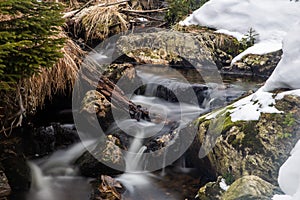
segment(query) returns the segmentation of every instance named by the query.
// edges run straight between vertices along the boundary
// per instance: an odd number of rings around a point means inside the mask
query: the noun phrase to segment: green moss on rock
[[[290,152],[300,137],[300,132],[298,126],[297,120],[300,116],[300,98],[293,96],[286,96],[282,99],[276,101],[275,107],[284,113],[262,113],[258,121],[242,121],[232,122],[229,113],[229,108],[214,114],[209,114],[197,120],[198,126],[198,136],[200,144],[206,146],[208,142],[212,142],[209,130],[212,126],[216,125],[215,130],[220,130],[219,134],[215,140],[213,149],[208,153],[206,157],[209,161],[209,165],[214,167],[216,175],[223,175],[227,173],[230,168],[232,174],[235,178],[239,178],[245,175],[256,175],[273,184],[277,184],[278,171],[280,167],[287,158]],[[223,124],[217,123],[218,118],[223,118]],[[216,119],[207,119],[214,115]]]
[[[266,181],[256,176],[250,175],[252,176],[245,176],[235,181],[224,194],[221,199],[224,200],[269,200],[273,195],[277,188],[273,185]]]

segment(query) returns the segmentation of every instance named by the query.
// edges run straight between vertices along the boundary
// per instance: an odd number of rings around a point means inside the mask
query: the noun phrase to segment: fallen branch
[[[133,15],[138,17],[142,17],[150,20],[162,22],[166,22],[163,20],[159,19],[145,15],[137,13],[131,13],[128,15]]]
[[[85,8],[89,6],[93,1],[94,1],[96,0],[91,0],[88,2],[80,8],[81,9],[76,10],[66,13],[65,14],[63,17],[64,18],[71,18],[76,15],[80,12]],[[101,7],[106,7],[114,5],[123,4],[124,4],[130,1],[131,0],[121,0],[123,1],[108,3],[103,3],[96,6]]]
[[[88,2],[80,8],[80,9],[73,13],[73,15],[69,16],[70,18],[74,16],[80,12],[81,11],[88,6],[94,1],[96,0],[91,0]]]
[[[134,10],[122,9],[121,12],[137,13],[139,14],[140,13],[143,13],[141,14],[146,13],[163,12],[165,12],[165,11],[169,9],[167,8],[160,8],[162,9],[148,10]]]
[[[97,5],[99,7],[106,7],[114,5],[123,4],[131,1],[129,0],[123,0],[121,1],[109,3],[105,3]]]

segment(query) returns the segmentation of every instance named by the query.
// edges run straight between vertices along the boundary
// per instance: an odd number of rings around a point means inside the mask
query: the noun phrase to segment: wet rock
[[[105,117],[108,112],[110,111],[111,105],[109,101],[104,95],[99,92],[95,90],[91,90],[86,93],[85,97],[82,102],[82,108],[81,112],[94,113],[100,118]]]
[[[183,59],[187,60],[192,66],[197,67],[207,66],[214,63],[211,52],[208,48],[196,39],[194,35],[187,33],[157,29],[153,28],[154,29],[149,29],[145,32],[126,35],[121,37],[117,44],[117,49],[124,54],[134,59],[138,62],[142,64],[162,64],[175,63],[179,62]]]
[[[79,136],[78,136],[76,128],[74,124],[66,124],[52,123],[52,125],[55,131],[55,147],[58,148],[67,146],[76,143],[78,140],[79,142]]]
[[[116,145],[120,145],[120,141],[116,138],[110,135],[109,135],[107,140],[99,143],[91,152],[87,151],[81,156],[76,160],[75,165],[77,165],[82,175],[90,177],[96,177],[103,174],[104,173],[108,175],[117,174],[121,172],[115,169],[125,169],[125,161],[124,161],[122,152],[119,146]],[[108,166],[113,166],[116,168],[112,168]]]
[[[241,49],[242,46],[237,39],[231,36],[219,33],[213,32],[215,31],[203,27],[195,26],[183,27],[179,26],[176,30],[187,32],[194,35],[198,39],[202,46],[206,46],[211,53],[214,61],[219,70],[226,74],[226,73],[240,75],[249,75],[265,77],[269,77],[277,65],[281,58],[282,50],[262,55],[258,55],[250,54],[245,56],[240,60],[231,65],[232,59],[240,53],[244,49]]]
[[[226,67],[222,68],[223,72],[228,73],[233,73],[249,75],[267,77],[269,77],[279,62],[281,58],[282,53],[282,49],[277,51],[262,55],[258,55],[250,54],[245,56],[240,60],[234,63],[233,65]]]
[[[73,144],[79,140],[79,138],[74,124],[67,124],[53,123],[49,126],[44,126],[36,128],[35,127],[31,132],[30,138],[24,138],[23,145],[27,156],[29,157],[36,156],[41,156],[46,155],[53,152],[54,151],[59,148],[63,148],[69,145]]]
[[[197,196],[200,200],[220,200],[222,195],[224,191],[223,191],[220,186],[221,178],[222,177],[218,177],[217,181],[215,182],[209,182],[199,189]]]
[[[117,64],[119,63],[115,63],[110,65],[109,66],[105,71],[103,74],[103,75],[108,77],[113,83],[117,83],[121,78],[124,79],[126,79],[127,82],[131,84],[135,84],[138,85],[139,81],[142,81],[137,78],[136,72],[134,68],[134,65],[130,63],[125,63]]]
[[[239,52],[240,45],[236,38],[235,38],[231,36],[219,33],[216,33],[210,30],[206,30],[204,31],[200,31],[197,35],[196,37],[202,44],[207,46],[210,50],[213,56],[213,59],[218,69],[221,69],[226,66],[229,66],[232,60]]]
[[[212,30],[205,27],[197,26],[192,26],[194,25],[185,27],[179,26],[175,27],[177,31],[185,32],[189,33],[195,36],[202,46],[206,46],[208,48],[212,55],[214,61],[219,70],[221,69],[225,66],[229,66],[233,58],[240,53],[240,46],[241,46],[239,42],[235,37],[220,33],[216,33],[215,30]]]
[[[201,118],[197,121],[199,133],[198,134],[199,143],[202,145],[214,145],[212,149],[204,159],[208,159],[208,166],[212,166],[216,175],[220,175],[230,177],[234,180],[246,175],[255,175],[275,185],[277,184],[278,171],[280,167],[288,157],[289,153],[300,138],[300,132],[297,120],[300,116],[300,98],[295,96],[287,96],[277,101],[275,106],[278,110],[285,111],[282,113],[276,113],[270,114],[266,113],[262,113],[258,121],[242,121],[232,122],[228,113],[224,112],[219,113],[215,120]],[[216,135],[208,132],[208,127],[212,124],[213,128],[222,134]],[[217,123],[221,116],[225,116],[224,122],[219,124]]]
[[[94,192],[91,198],[89,199],[94,200],[102,199],[105,200],[121,200],[121,191],[122,193],[124,189],[121,184],[121,183],[117,181],[113,178],[109,176],[105,175],[101,175],[101,183],[96,184],[96,187]]]
[[[82,116],[82,118],[83,119],[79,120],[83,122],[88,121],[86,122],[92,125],[98,123],[98,121],[95,121],[94,118],[89,117],[89,115],[93,115],[96,114],[97,118],[101,123],[101,126],[104,130],[107,129],[114,120],[113,119],[111,111],[111,104],[110,102],[105,95],[95,90],[91,90],[86,93],[84,98],[81,104],[82,104],[81,110],[80,112]]]
[[[4,172],[0,169],[0,198],[5,197],[6,197],[11,193],[11,189],[9,184],[8,181],[8,180]]]
[[[1,161],[1,162],[4,168],[4,171],[7,177],[12,190],[15,191],[28,191],[30,187],[31,181],[31,174],[30,169],[25,158],[24,157],[16,156],[11,156]]]
[[[278,189],[278,188],[266,181],[256,176],[250,175],[252,176],[243,176],[243,177],[236,180],[229,188],[224,194],[222,197],[222,200],[270,200],[275,193]]]
[[[163,85],[159,85],[157,88],[155,96],[156,96],[170,102],[191,103],[195,105],[201,105],[205,101],[204,100],[209,98],[209,90],[207,86],[199,84],[194,84],[178,83],[174,83],[171,81],[165,81],[169,83],[163,83]],[[194,96],[195,98],[192,97]]]
[[[0,164],[1,168],[5,174],[7,178],[12,191],[19,191],[21,192],[28,191],[30,187],[31,181],[31,172],[26,160],[26,159],[23,153],[22,142],[20,138],[12,138],[14,139],[9,139],[1,141],[0,142]]]
[[[47,154],[54,151],[55,149],[55,132],[53,126],[50,126],[46,127],[40,127],[34,130],[33,134],[32,134],[34,146],[33,144],[33,152],[32,154],[46,155]]]

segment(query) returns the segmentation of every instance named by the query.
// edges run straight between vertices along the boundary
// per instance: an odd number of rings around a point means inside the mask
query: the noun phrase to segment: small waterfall
[[[52,154],[48,159],[44,159],[33,162],[28,162],[31,169],[32,177],[32,183],[30,191],[27,196],[27,200],[67,200],[65,199],[80,200],[85,199],[89,194],[91,189],[89,184],[89,180],[83,177],[77,176],[76,170],[72,163],[85,151],[85,147],[89,146],[94,144],[94,141],[88,141],[83,143],[85,144],[79,143],[74,145],[70,148],[65,150],[60,150]]]
[[[142,146],[138,151],[137,153],[128,152],[125,158],[126,164],[126,172],[133,173],[141,172],[143,171],[143,167],[144,163],[142,159],[142,156],[145,151],[147,148],[146,146]]]
[[[166,159],[167,153],[168,151],[166,147],[166,150],[164,152],[163,162],[162,166],[162,170],[160,175],[163,176],[167,175],[166,174],[165,170],[166,164]]]
[[[49,179],[45,176],[44,175],[40,167],[38,167],[35,163],[31,162],[28,163],[31,170],[32,178],[31,189],[33,189],[40,190],[44,188],[49,187]]]
[[[47,160],[43,160],[40,164],[40,167],[43,172],[48,175],[76,175],[76,173],[75,169],[71,166],[74,161],[85,151],[85,147],[88,147],[96,143],[92,140],[84,142],[75,144],[73,146],[66,150],[59,150],[53,153]]]

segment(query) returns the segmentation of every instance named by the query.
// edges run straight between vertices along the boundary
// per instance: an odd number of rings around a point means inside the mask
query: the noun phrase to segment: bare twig
[[[84,9],[85,8],[89,6],[93,1],[96,1],[94,0],[90,0],[90,1],[83,5],[80,9],[73,13],[73,15],[69,16],[70,18],[74,16]]]
[[[109,3],[105,3],[97,5],[99,7],[106,7],[114,5],[123,4],[128,2],[131,0],[123,0],[121,1]]]
[[[65,14],[63,17],[64,18],[71,18],[76,15],[80,12],[85,8],[89,6],[93,1],[94,1],[96,0],[91,0],[88,2],[80,8],[81,9],[76,10],[66,13]],[[130,1],[131,0],[123,0],[121,1],[109,3],[103,3],[96,6],[100,7],[108,7],[113,5],[124,4]]]
[[[165,20],[159,19],[145,15],[137,13],[130,13],[130,15],[132,15],[145,18],[150,20],[162,22],[166,22],[164,21]]]
[[[142,14],[147,13],[162,12],[166,12],[164,11],[168,10],[168,8],[160,8],[162,9],[148,10],[134,10],[122,9],[121,12],[136,13],[140,13]]]

